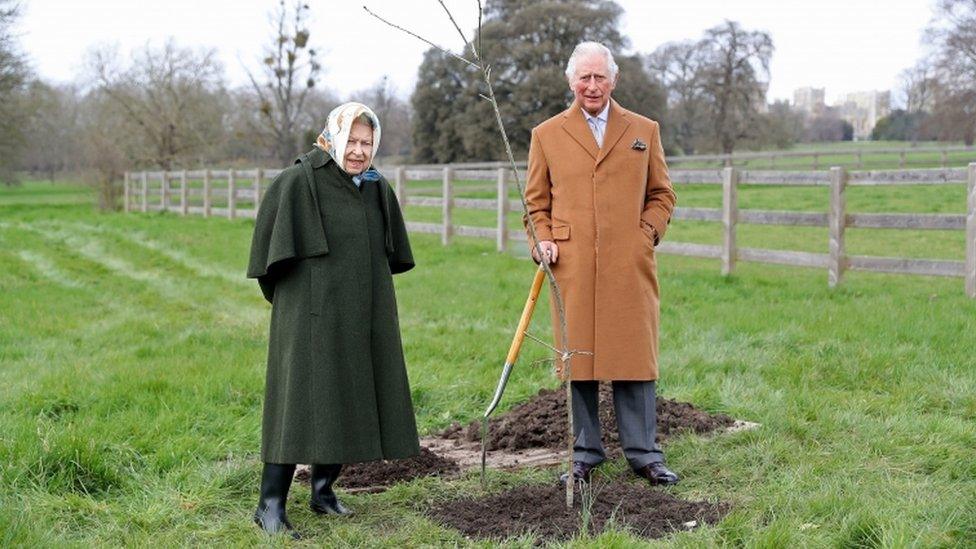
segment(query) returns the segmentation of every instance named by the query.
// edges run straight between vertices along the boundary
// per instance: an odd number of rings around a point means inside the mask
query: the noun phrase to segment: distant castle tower
[[[859,140],[869,139],[872,132],[878,120],[890,114],[890,91],[877,91],[873,90],[851,93],[847,94],[839,107],[841,117],[852,125],[854,129],[854,139]]]
[[[793,107],[797,110],[804,112],[808,115],[817,116],[822,115],[825,110],[825,88],[804,87],[794,90]]]

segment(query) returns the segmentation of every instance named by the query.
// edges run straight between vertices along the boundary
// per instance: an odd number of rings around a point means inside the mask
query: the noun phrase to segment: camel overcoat
[[[611,99],[603,146],[599,148],[578,104],[533,128],[529,154],[526,193],[529,220],[533,223],[539,240],[553,240],[559,247],[558,261],[552,268],[562,293],[566,308],[569,349],[593,354],[574,353],[571,363],[572,380],[657,380],[658,372],[659,289],[654,248],[665,235],[676,200],[669,177],[657,122],[624,109]],[[557,315],[553,301],[552,319],[556,345],[561,342]]]

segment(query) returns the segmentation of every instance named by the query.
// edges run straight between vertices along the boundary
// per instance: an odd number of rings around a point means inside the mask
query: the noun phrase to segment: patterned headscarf
[[[327,119],[327,124],[318,138],[315,146],[328,153],[335,161],[337,165],[345,171],[344,158],[349,135],[354,121],[361,115],[366,114],[373,122],[373,144],[371,161],[375,158],[380,142],[381,132],[379,119],[369,107],[357,102],[348,102],[337,107],[330,112]],[[371,169],[361,174],[362,179],[373,180],[373,173],[378,180],[378,173]]]

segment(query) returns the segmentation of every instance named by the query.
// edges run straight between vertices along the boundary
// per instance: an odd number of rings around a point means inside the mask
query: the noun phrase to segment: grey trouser
[[[620,442],[625,456],[633,470],[651,463],[664,461],[664,455],[656,441],[656,397],[654,381],[612,381],[614,406]],[[606,459],[601,437],[599,413],[598,381],[578,381],[571,384],[573,410],[574,452],[574,461],[581,461],[595,466]]]

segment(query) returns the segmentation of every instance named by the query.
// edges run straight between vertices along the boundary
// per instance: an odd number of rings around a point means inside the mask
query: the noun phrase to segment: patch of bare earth
[[[554,486],[526,486],[492,496],[459,500],[438,506],[430,511],[432,517],[470,537],[501,539],[532,531],[541,540],[565,539],[580,531],[579,509],[570,512],[565,507],[561,488]],[[487,465],[492,468],[512,468],[532,466],[548,466],[561,463],[565,455],[565,396],[562,390],[541,390],[537,396],[489,422]],[[662,491],[653,490],[646,484],[634,484],[621,481],[601,482],[596,480],[590,532],[600,532],[610,519],[644,537],[660,537],[674,530],[717,521],[727,512],[728,505],[679,500]],[[428,476],[451,477],[463,470],[480,467],[480,421],[464,426],[456,424],[436,436],[424,437],[421,455],[407,459],[346,465],[336,485],[346,492],[379,492],[394,484]],[[685,403],[659,397],[657,401],[658,442],[686,431],[700,434],[731,430],[742,425],[724,414],[711,414]],[[600,384],[601,422],[608,458],[616,458],[620,453],[610,384]],[[308,481],[308,468],[299,468],[298,480]]]
[[[573,511],[566,508],[563,488],[555,484],[547,486],[523,486],[498,494],[446,502],[429,510],[428,515],[436,521],[461,532],[468,538],[499,540],[530,533],[541,543],[567,539],[583,531],[581,517],[581,497],[577,494]],[[648,485],[614,481],[606,484],[594,482],[592,502],[589,508],[590,523],[586,531],[592,535],[601,533],[611,521],[619,528],[624,528],[643,538],[659,538],[679,530],[686,530],[705,524],[715,524],[730,510],[727,504],[677,499],[664,491],[652,489]]]
[[[562,389],[541,390],[535,398],[514,408],[505,414],[492,418],[489,423],[488,451],[498,450],[515,451],[536,448],[563,449],[566,444],[565,394]],[[732,428],[737,422],[726,414],[712,414],[696,408],[692,404],[659,397],[656,406],[657,418],[657,438],[659,442],[683,432],[688,432],[701,434]],[[619,454],[619,444],[610,383],[600,383],[600,418],[604,442],[609,459]],[[466,426],[456,423],[441,433],[440,437],[464,443],[481,442],[481,423],[476,421]]]
[[[421,477],[434,476],[442,477],[454,475],[460,472],[459,464],[452,459],[441,456],[426,448],[422,448],[419,456],[396,460],[385,460],[352,464],[344,466],[335,486],[349,492],[375,492],[401,482],[407,482]],[[296,474],[296,479],[302,482],[309,482],[309,470],[301,467]]]

